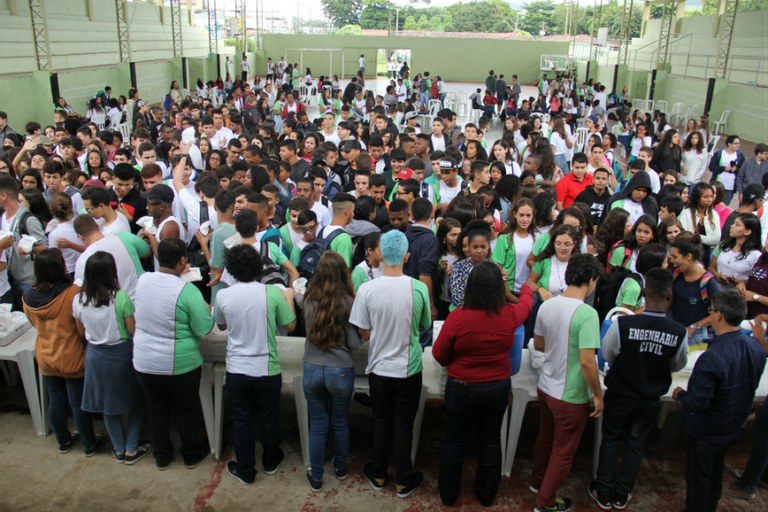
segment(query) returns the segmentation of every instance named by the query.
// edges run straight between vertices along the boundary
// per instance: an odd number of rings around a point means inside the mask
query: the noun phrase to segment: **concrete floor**
[[[363,511],[367,512],[470,511],[482,510],[472,493],[475,464],[471,455],[465,465],[462,497],[454,508],[442,507],[437,491],[436,481],[443,436],[443,421],[440,401],[428,401],[416,466],[426,473],[425,485],[407,499],[398,499],[391,484],[382,492],[373,492],[362,475],[362,465],[370,458],[371,411],[353,402],[352,411],[350,477],[340,483],[327,472],[323,492],[310,492],[304,477],[292,395],[285,394],[282,403],[283,446],[287,456],[277,475],[267,477],[260,468],[254,486],[244,486],[227,475],[225,465],[232,456],[230,425],[225,425],[223,462],[217,462],[212,456],[194,470],[185,469],[178,458],[166,472],[156,470],[151,456],[131,467],[115,463],[106,447],[93,458],[84,458],[80,443],[67,455],[57,454],[55,438],[51,435],[44,438],[35,436],[20,386],[0,385],[0,457],[4,467],[0,481],[0,511],[99,511],[103,510],[138,511],[289,511],[312,512]],[[654,432],[628,511],[682,511],[684,492],[682,443],[679,411],[674,409],[662,431]],[[520,511],[533,509],[535,497],[526,489],[532,463],[531,450],[538,426],[538,407],[534,404],[529,407],[523,427],[518,454],[511,478],[503,478],[497,499],[490,511]],[[590,422],[563,494],[574,498],[579,510],[598,510],[585,493],[590,476],[593,426]],[[726,484],[732,480],[731,469],[744,467],[751,443],[752,423],[748,423],[727,458]],[[723,497],[719,511],[768,511],[768,491],[761,490],[750,503]],[[97,432],[106,433],[101,422],[96,421]],[[148,439],[146,424],[143,434]]]

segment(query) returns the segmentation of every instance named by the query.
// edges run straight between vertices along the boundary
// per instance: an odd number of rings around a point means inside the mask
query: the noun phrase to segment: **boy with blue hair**
[[[423,473],[413,470],[411,456],[413,425],[419,404],[422,384],[422,350],[419,340],[419,331],[431,326],[429,291],[423,282],[404,275],[403,266],[408,257],[408,240],[401,231],[394,230],[382,235],[380,245],[384,266],[383,277],[362,284],[359,289],[351,311],[350,322],[359,328],[362,339],[370,341],[367,366],[374,419],[373,446],[373,462],[365,464],[364,473],[372,488],[381,491],[386,483],[390,434],[394,432],[397,497],[406,498],[423,483]]]

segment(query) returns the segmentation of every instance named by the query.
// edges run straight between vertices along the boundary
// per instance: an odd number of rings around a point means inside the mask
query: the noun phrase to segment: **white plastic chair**
[[[575,146],[578,152],[584,152],[586,147],[589,135],[589,129],[585,126],[583,127],[577,127],[575,135]]]
[[[720,120],[714,122],[712,132],[714,134],[719,134],[726,133],[727,125],[731,113],[732,112],[728,110],[724,110],[721,115]]]
[[[531,357],[529,349],[524,349],[522,355],[522,362],[520,372],[511,378],[511,384],[512,404],[509,416],[509,431],[503,465],[502,475],[509,476],[513,467],[515,457],[524,415],[528,402],[538,401],[537,391],[538,379],[538,374],[534,369],[531,363]]]
[[[117,130],[122,134],[123,140],[126,145],[130,143],[130,138],[132,131],[131,125],[128,123],[123,123],[117,126]]]
[[[674,125],[680,122],[682,116],[681,114],[683,106],[683,102],[677,102],[673,104],[672,110],[668,114],[668,121]]]
[[[419,116],[424,120],[423,129],[426,129],[427,125],[431,129],[431,125],[433,120],[438,117],[438,113],[441,107],[441,102],[437,99],[431,99],[428,103],[428,112]]]
[[[633,99],[632,102],[632,107],[633,111],[635,110],[639,110],[643,111],[644,107],[645,100],[641,99]]]
[[[577,129],[578,128],[586,127],[587,118],[585,117],[581,117],[576,120]]]
[[[711,160],[713,155],[716,150],[717,145],[720,139],[720,135],[711,135],[710,139],[707,144],[706,148],[707,148],[708,159],[706,160]]]
[[[658,110],[661,112],[666,114],[666,113],[668,106],[668,102],[665,100],[659,100],[657,101],[656,101],[654,106],[656,110]]]
[[[652,114],[654,111],[654,100],[645,100],[643,104],[643,112]]]

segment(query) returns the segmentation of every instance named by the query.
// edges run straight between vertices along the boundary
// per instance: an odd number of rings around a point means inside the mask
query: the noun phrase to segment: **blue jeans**
[[[282,375],[255,377],[227,372],[226,380],[230,401],[230,408],[233,425],[234,449],[237,462],[237,472],[247,480],[252,481],[256,474],[255,463],[255,443],[253,429],[253,412],[258,412],[260,438],[263,449],[262,462],[264,467],[274,467],[285,456],[281,448],[280,419],[280,392],[282,384]]]
[[[67,423],[67,402],[71,409],[75,426],[80,434],[85,448],[92,448],[96,442],[91,414],[82,410],[81,406],[84,382],[84,378],[68,378],[43,376],[43,380],[49,395],[49,407],[48,411],[49,421],[60,446],[64,446],[68,442],[71,435]]]
[[[143,408],[139,408],[126,414],[103,415],[104,423],[110,438],[113,449],[118,453],[133,452],[137,450],[139,437],[144,413]],[[123,429],[122,417],[126,416],[126,428]]]
[[[648,436],[653,428],[660,404],[658,399],[642,399],[619,396],[609,390],[605,393],[605,406],[603,418],[602,437],[597,474],[597,487],[600,495],[609,498],[625,498],[631,491],[641,464]],[[621,466],[617,467],[617,456],[622,442],[624,446]]]
[[[501,453],[500,430],[503,415],[507,405],[510,391],[510,380],[506,379],[486,382],[466,383],[449,376],[446,383],[445,392],[446,436],[440,465],[438,486],[442,502],[447,506],[453,505],[459,497],[465,449],[473,445],[472,440],[473,434],[478,443],[478,459],[475,480],[475,494],[483,506],[491,505],[497,493],[501,478]]]
[[[751,453],[742,477],[737,480],[737,485],[752,493],[756,492],[757,481],[759,480],[768,485],[768,403],[764,403],[757,415],[754,430],[754,441]]]
[[[354,368],[345,368],[327,367],[304,363],[303,387],[308,406],[310,425],[309,448],[311,477],[315,480],[321,481],[324,473],[325,449],[329,426],[333,435],[334,449],[333,466],[338,471],[346,470],[349,447],[349,409],[354,387]]]

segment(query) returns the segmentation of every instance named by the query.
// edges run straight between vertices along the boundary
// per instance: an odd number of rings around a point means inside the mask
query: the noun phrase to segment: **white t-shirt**
[[[86,329],[86,338],[88,342],[94,345],[114,345],[122,343],[122,338],[118,328],[117,317],[114,301],[109,304],[109,306],[95,307],[91,304],[84,306],[81,302],[81,293],[77,293],[73,300],[73,316],[81,321],[84,325]]]
[[[632,142],[630,155],[636,157],[639,155],[639,151],[642,147],[646,146],[651,148],[652,140],[650,136],[646,136],[642,138],[638,137],[635,137]]]
[[[320,133],[324,136],[324,141],[329,142],[333,142],[337,147],[339,146],[341,141],[340,138],[337,133],[335,129],[332,134],[327,134],[327,133],[323,131]]]
[[[138,269],[121,239],[117,236],[109,236],[95,242],[86,248],[77,261],[75,269],[75,284],[82,285],[86,263],[89,257],[99,251],[109,252],[113,257],[116,265],[118,281],[120,288],[126,291],[131,299],[135,301],[136,285],[139,276]]]
[[[741,253],[728,250],[720,253],[717,258],[717,271],[722,274],[732,277],[738,281],[747,281],[751,270],[754,267],[761,255],[761,251],[757,250],[750,251],[744,259],[740,259]]]
[[[112,223],[108,225],[104,224],[102,227],[102,232],[105,236],[110,235],[117,234],[121,232],[130,232],[131,230],[129,222],[126,216],[120,212],[116,212],[118,217]]]
[[[200,213],[201,213],[200,202],[201,201],[195,193],[186,187],[177,193],[177,199],[181,202],[186,220],[186,235],[184,239],[187,244],[191,242],[195,235],[201,224]],[[217,227],[218,223],[218,217],[213,205],[207,205],[208,217],[211,224],[211,231]]]
[[[560,135],[557,131],[553,131],[551,135],[550,142],[554,146],[556,155],[569,155],[569,150],[564,139]]]
[[[534,244],[534,237],[530,235],[526,237],[521,237],[515,232],[513,236],[515,248],[515,262],[514,291],[518,293],[530,274],[530,268],[526,265],[526,261],[530,254]]]
[[[426,285],[407,276],[390,277],[386,275],[362,284],[358,290],[351,312],[349,322],[358,328],[371,330],[366,374],[374,373],[379,376],[397,378],[406,378],[422,370],[421,357],[422,353],[418,340],[418,331],[420,327],[429,316],[429,301],[426,290]]]
[[[6,269],[0,272],[0,296],[4,295],[10,291],[11,289],[8,278],[8,269],[6,265]],[[8,264],[7,250],[3,250],[5,251],[0,251],[0,263]]]
[[[649,176],[651,183],[651,191],[655,194],[659,192],[661,187],[661,181],[659,176],[657,172],[650,168],[647,172]]]
[[[73,227],[71,219],[70,221],[59,223],[53,231],[48,235],[49,243],[49,247],[56,248],[59,239],[65,239],[77,245],[85,245],[78,237]],[[73,249],[66,248],[60,249],[65,260],[67,272],[71,273],[75,271],[76,264],[81,254]]]
[[[461,193],[461,182],[457,182],[457,185],[454,187],[448,187],[444,181],[439,181],[440,198],[440,202],[445,204],[449,203],[457,196]]]
[[[637,219],[644,214],[644,210],[642,204],[634,202],[628,196],[624,201],[621,207],[629,213],[628,223],[634,224]]]
[[[290,321],[291,311],[276,286],[254,282],[238,283],[217,293],[214,316],[217,323],[226,323],[228,328],[226,366],[227,372],[257,377],[280,374],[279,358],[276,346],[276,323],[284,324]],[[276,314],[270,315],[270,304]]]
[[[226,149],[226,145],[228,144],[231,139],[235,138],[234,133],[228,128],[222,126],[209,141],[211,148],[215,150]],[[224,138],[226,142],[223,147],[220,144],[220,138]]]
[[[550,277],[548,285],[548,289],[553,295],[558,296],[564,291],[566,287],[565,274],[568,264],[567,262],[561,262],[554,256],[552,256],[550,262]]]
[[[330,224],[332,220],[332,216],[328,207],[327,207],[318,201],[315,201],[311,209],[317,216],[318,222],[321,228],[322,228]]]
[[[434,152],[435,151],[445,151],[445,141],[444,137],[437,137],[431,136],[431,140]]]

